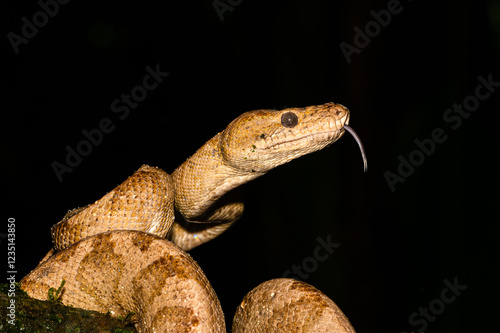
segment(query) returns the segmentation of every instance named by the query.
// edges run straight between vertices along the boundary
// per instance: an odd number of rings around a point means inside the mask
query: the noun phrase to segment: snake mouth
[[[328,131],[310,134],[303,136],[286,140],[281,140],[278,142],[273,142],[272,136],[266,140],[266,145],[265,149],[272,149],[276,150],[287,149],[292,149],[297,147],[301,147],[308,146],[311,142],[315,142],[319,144],[325,143],[324,144],[328,145],[334,142],[340,138],[344,133],[344,131],[332,130],[334,131]]]

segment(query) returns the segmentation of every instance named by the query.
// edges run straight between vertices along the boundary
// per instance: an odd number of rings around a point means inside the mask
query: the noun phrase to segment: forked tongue
[[[357,142],[361,152],[363,160],[364,166],[364,172],[367,172],[367,160],[364,148],[360,138],[359,137],[356,133],[350,126],[346,125],[344,125],[344,129],[350,133],[354,138],[356,142]]]

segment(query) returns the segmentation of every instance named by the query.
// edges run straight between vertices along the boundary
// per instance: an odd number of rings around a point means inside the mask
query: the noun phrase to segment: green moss
[[[0,332],[10,333],[11,332],[81,332],[94,332],[98,326],[100,332],[129,333],[136,332],[130,323],[133,313],[130,314],[121,319],[112,317],[108,315],[96,312],[79,309],[62,305],[59,300],[62,292],[64,284],[62,283],[58,289],[52,291],[52,301],[41,301],[33,299],[27,296],[25,292],[20,289],[19,284],[15,283],[15,291],[10,290],[9,284],[0,284],[0,318],[8,318],[0,322]],[[14,300],[15,308],[14,312],[15,318],[9,317],[10,311],[7,307],[12,303],[11,300]]]
[[[64,285],[66,281],[64,280],[62,280],[61,284],[57,290],[54,288],[49,288],[48,293],[48,301],[53,302],[61,302],[60,297],[62,294],[61,292]]]
[[[125,317],[119,316],[118,315],[118,319],[120,319],[124,325],[126,325],[130,323],[132,318],[135,314],[135,312],[129,312]]]

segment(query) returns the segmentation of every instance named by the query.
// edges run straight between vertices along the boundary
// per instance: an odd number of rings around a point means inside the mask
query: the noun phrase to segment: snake
[[[53,247],[37,267],[20,281],[21,288],[32,298],[45,300],[51,287],[56,289],[65,281],[59,299],[63,304],[124,317],[133,312],[132,320],[138,332],[226,332],[224,316],[220,303],[212,286],[195,260],[186,252],[219,236],[243,215],[244,204],[234,192],[236,188],[264,174],[278,166],[331,145],[347,131],[355,138],[361,150],[365,171],[367,166],[364,148],[355,131],[349,125],[350,111],[341,104],[327,103],[308,107],[277,110],[260,109],[244,113],[235,119],[223,130],[210,139],[170,175],[158,167],[143,165],[122,183],[93,203],[69,211],[51,230]],[[302,281],[282,278],[264,282],[248,293],[238,307],[233,320],[232,332],[355,332],[349,320],[336,304],[321,291]]]

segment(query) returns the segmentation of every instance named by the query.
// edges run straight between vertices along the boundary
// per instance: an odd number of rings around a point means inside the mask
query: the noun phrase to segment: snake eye
[[[281,118],[281,124],[285,127],[291,128],[295,127],[298,123],[298,119],[297,115],[292,112],[287,112],[283,114]]]

